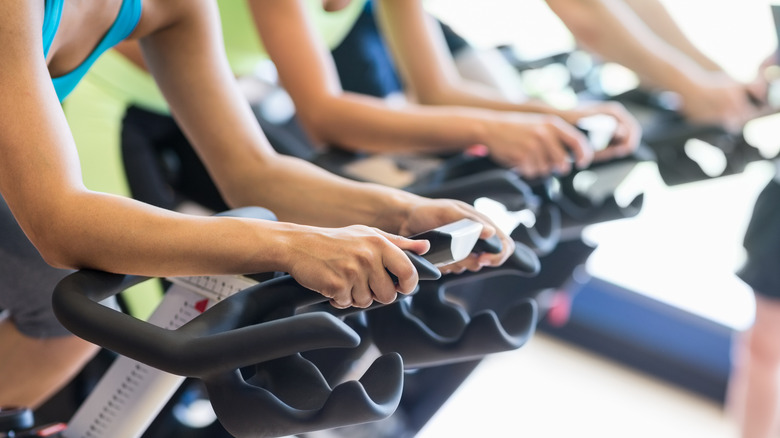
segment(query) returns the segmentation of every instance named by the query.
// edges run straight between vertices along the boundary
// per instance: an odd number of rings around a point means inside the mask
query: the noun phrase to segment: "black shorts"
[[[763,190],[757,199],[749,225],[744,238],[744,246],[747,252],[747,261],[738,273],[740,278],[752,287],[755,292],[767,297],[780,299],[780,182],[773,179]]]
[[[62,336],[70,334],[54,316],[51,304],[52,293],[57,282],[72,271],[53,268],[46,263],[18,225],[2,197],[0,197],[0,309],[4,310],[19,331],[26,336],[37,338],[45,338]]]

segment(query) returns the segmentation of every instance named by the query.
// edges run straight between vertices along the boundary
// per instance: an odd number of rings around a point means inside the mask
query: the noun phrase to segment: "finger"
[[[502,248],[501,252],[497,254],[487,253],[483,253],[479,255],[479,264],[482,266],[490,266],[495,267],[503,265],[513,253],[516,247],[514,240],[502,233],[501,234]]]
[[[501,251],[498,253],[481,253],[479,259],[482,266],[498,266],[508,259],[514,250],[515,246],[514,240],[508,235],[498,228],[492,226],[490,219],[485,217],[483,220],[484,226],[482,233],[480,236],[481,239],[488,239],[496,235],[498,236],[501,242]],[[489,235],[486,231],[487,226],[491,226],[492,229]],[[487,254],[483,258],[481,254]]]
[[[352,306],[360,308],[367,308],[373,303],[374,295],[371,289],[368,284],[362,282],[353,286],[351,294],[352,300]]]
[[[462,265],[458,263],[456,263],[440,268],[441,271],[443,275],[450,274],[454,274],[456,275],[465,272],[466,268]]]
[[[414,291],[419,280],[418,273],[407,256],[401,250],[396,247],[389,246],[382,252],[382,260],[384,267],[396,277],[398,282],[395,286],[397,292],[404,294],[408,294]],[[385,274],[389,280],[390,277]]]
[[[470,254],[467,258],[459,262],[466,270],[473,272],[478,272],[483,267],[480,263],[479,258],[479,254]]]
[[[382,231],[377,229],[377,232],[384,236],[389,241],[402,250],[408,250],[420,255],[425,254],[430,248],[430,242],[426,240],[411,239]]]
[[[382,267],[381,271],[373,272],[369,279],[369,287],[373,294],[373,299],[383,304],[388,304],[393,302],[397,298],[397,294],[395,285],[385,271],[384,267]]]
[[[486,240],[494,236],[498,232],[498,228],[494,225],[492,221],[486,217],[482,215],[478,217],[474,217],[473,219],[481,223],[482,223],[483,227],[480,234],[480,239]]]
[[[627,155],[623,151],[626,149],[623,143],[611,146],[595,153],[593,160],[595,162],[600,162],[607,161]]]
[[[479,263],[478,259],[476,255],[473,255],[468,258],[456,263],[454,263],[447,267],[448,272],[456,275],[468,271],[474,272],[478,272],[482,267]]]
[[[332,286],[324,287],[316,292],[320,293],[323,296],[329,299],[330,304],[334,307],[341,309],[350,307],[352,304],[350,289],[346,289],[346,286],[338,285],[330,285]]]
[[[483,227],[480,233],[480,239],[488,239],[495,235],[499,230],[497,226],[490,217],[476,210],[470,205],[458,201],[454,212],[448,215],[448,219],[444,224],[456,221],[463,218],[469,219],[481,223]]]
[[[564,144],[560,141],[554,127],[551,132],[544,136],[543,141],[543,148],[545,155],[545,157],[549,164],[551,170],[547,174],[551,173],[553,168],[559,175],[567,175],[571,170],[571,163],[570,156]]]
[[[616,111],[612,114],[618,121],[614,137],[613,137],[617,147],[621,152],[625,154],[629,153],[637,148],[641,140],[642,132],[641,126],[635,118],[626,112],[621,110],[622,111]]]
[[[549,170],[544,167],[546,167],[545,160],[541,157],[544,153],[542,144],[538,143],[522,151],[517,150],[513,162],[516,163],[516,168],[519,169],[521,175],[527,178],[532,179],[541,175],[545,175],[549,173]]]
[[[766,106],[768,103],[766,88],[762,87],[761,85],[755,84],[748,84],[745,90],[749,100],[754,107],[760,108]]]
[[[578,168],[585,168],[590,164],[593,158],[593,151],[586,138],[582,133],[571,125],[561,120],[561,121],[552,124],[556,132],[557,136],[573,155],[574,161]]]
[[[334,308],[341,309],[345,309],[351,307],[351,302],[347,304],[346,305],[344,301],[339,301],[335,299],[330,299],[330,303]]]
[[[551,174],[557,166],[557,162],[552,161],[549,154],[551,145],[557,146],[557,142],[553,141],[545,131],[539,141],[536,145],[534,157],[535,157],[536,175],[537,177],[542,176],[547,176]]]

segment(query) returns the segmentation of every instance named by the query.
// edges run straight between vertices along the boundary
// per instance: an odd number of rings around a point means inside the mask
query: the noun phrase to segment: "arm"
[[[666,89],[677,90],[687,85],[704,72],[702,68],[686,55],[669,44],[652,31],[642,19],[636,14],[621,0],[547,0],[547,4],[569,29],[580,44],[607,59],[621,64],[637,72],[642,78]]]
[[[48,262],[59,267],[100,269],[105,271],[154,276],[245,273],[278,270],[292,272],[305,285],[331,298],[339,306],[369,304],[372,297],[384,301],[395,297],[395,288],[384,271],[385,266],[399,278],[398,291],[411,292],[417,281],[413,268],[399,248],[422,252],[426,247],[425,242],[415,242],[365,227],[352,227],[328,230],[291,224],[226,218],[188,216],[151,207],[129,199],[88,191],[82,184],[75,148],[41,53],[42,8],[32,2],[6,2],[0,18],[0,58],[4,67],[0,71],[0,191],[23,229]],[[205,29],[190,28],[192,16],[166,25],[166,41],[185,51],[194,49],[184,41],[199,31],[212,38],[207,21],[199,21]],[[406,216],[417,204],[397,204],[396,231],[400,230]],[[208,17],[205,8],[189,7],[180,9]],[[174,8],[174,2],[168,0],[166,7]],[[225,83],[233,83],[218,76]]]
[[[480,119],[476,114],[454,109],[430,109],[417,107],[391,108],[381,99],[344,92],[341,88],[337,71],[328,50],[314,30],[303,2],[296,0],[281,2],[270,0],[252,0],[251,5],[258,32],[271,58],[277,67],[283,84],[295,102],[298,115],[315,140],[352,148],[360,148],[371,151],[430,152],[461,150],[480,142],[479,132],[482,128],[475,123]]]
[[[373,184],[358,183],[331,174],[305,161],[276,154],[267,142],[241,94],[224,57],[218,26],[209,25],[216,15],[209,2],[202,0],[208,6],[188,13],[195,15],[187,22],[202,23],[197,29],[173,28],[146,38],[142,43],[146,62],[171,106],[174,115],[203,159],[218,186],[233,205],[261,205],[271,209],[282,219],[328,226],[341,226],[357,223],[373,226],[395,234],[410,235],[466,217],[482,222],[485,226],[483,237],[488,238],[497,232],[490,221],[465,204],[447,200],[430,200],[402,191]],[[484,254],[470,268],[503,263],[515,247],[508,236],[501,234],[506,250],[497,255]],[[301,252],[312,246],[298,243],[294,251]],[[198,94],[190,92],[196,83]]]
[[[668,44],[684,54],[706,70],[724,73],[722,67],[702,52],[699,48],[695,46],[685,34],[671,15],[661,2],[657,0],[623,0],[645,24],[654,33]]]
[[[685,46],[678,48],[672,44],[678,42],[674,32],[664,32],[669,41],[659,36],[622,0],[547,0],[548,4],[569,29],[580,44],[598,54],[607,60],[619,63],[636,72],[645,83],[678,93],[682,97],[683,105],[682,110],[691,120],[706,123],[721,123],[732,129],[738,129],[751,115],[752,109],[749,104],[744,86],[721,72],[708,71],[710,64],[700,65],[696,59],[688,56],[688,50]],[[654,20],[654,26],[660,26],[666,20]]]
[[[425,11],[421,0],[377,0],[376,5],[376,18],[382,33],[392,53],[406,90],[416,98],[418,102],[428,105],[456,105],[485,108],[503,111],[516,111],[557,114],[553,108],[543,103],[531,101],[521,103],[511,102],[491,88],[475,82],[464,79],[459,73],[447,46],[442,32],[435,20]]]
[[[279,72],[283,84],[296,103],[298,114],[309,133],[315,140],[354,150],[374,152],[434,152],[462,150],[476,144],[485,144],[497,159],[511,167],[516,167],[529,176],[548,173],[553,170],[568,171],[566,148],[573,150],[581,166],[591,160],[580,134],[556,116],[500,113],[483,108],[456,106],[434,106],[411,104],[398,108],[391,107],[384,100],[342,92],[330,54],[313,31],[304,7],[300,1],[252,0],[251,5],[258,31]]]
[[[440,26],[426,13],[421,0],[378,0],[378,18],[382,26],[382,30],[395,56],[395,60],[407,86],[421,103],[432,105],[460,105],[506,112],[531,112],[547,114],[561,118],[569,124],[574,124],[582,117],[597,114],[609,114],[618,121],[618,128],[612,147],[599,153],[594,159],[601,160],[627,155],[637,147],[641,134],[638,122],[619,104],[596,104],[569,110],[560,110],[544,103],[531,101],[520,103],[509,101],[494,90],[465,79],[461,76],[447,47]]]
[[[225,60],[218,28],[205,10],[217,16],[217,12],[206,0],[198,0],[208,6],[203,8],[180,8],[187,14],[182,25],[170,26],[141,40],[145,61],[171,107],[172,113],[205,164],[220,191],[231,206],[260,205],[270,209],[283,221],[292,221],[321,226],[341,226],[357,223],[365,224],[396,232],[408,206],[418,201],[414,195],[377,185],[358,183],[333,175],[305,161],[279,155],[269,145],[244,98],[241,94]]]

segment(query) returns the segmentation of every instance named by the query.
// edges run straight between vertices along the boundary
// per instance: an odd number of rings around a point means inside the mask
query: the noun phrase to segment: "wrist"
[[[447,128],[452,129],[453,138],[454,142],[458,144],[461,150],[465,150],[474,145],[490,143],[490,135],[494,122],[491,113],[495,118],[497,111],[488,111],[477,108],[465,108],[454,115],[447,124]]]
[[[410,219],[414,211],[420,203],[423,198],[408,192],[400,190],[390,189],[383,200],[382,207],[377,209],[377,214],[375,218],[373,226],[390,233],[396,234],[400,234],[404,226]]]
[[[539,99],[531,99],[516,105],[512,111],[524,113],[531,113],[562,116],[561,114],[566,112],[566,110],[558,108]]]
[[[255,256],[251,263],[255,266],[262,266],[262,272],[291,272],[294,260],[296,257],[295,252],[296,246],[299,242],[299,236],[312,232],[313,227],[284,222],[269,222],[255,227],[255,238],[251,242],[255,249]]]
[[[684,97],[690,96],[696,93],[702,83],[706,80],[708,75],[706,71],[694,64],[680,60],[682,63],[669,63],[664,75],[660,75],[659,86],[666,90],[674,92]]]

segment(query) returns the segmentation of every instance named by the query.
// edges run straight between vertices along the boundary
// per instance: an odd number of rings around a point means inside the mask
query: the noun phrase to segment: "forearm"
[[[483,133],[486,124],[490,122],[490,112],[476,108],[445,106],[440,107],[408,103],[395,107],[380,99],[348,93],[342,93],[318,99],[305,99],[306,106],[299,105],[299,116],[309,132],[316,141],[354,150],[378,153],[432,153],[458,151],[484,141]]]
[[[174,116],[196,149],[228,204],[232,206],[256,205],[271,209],[281,220],[321,226],[342,226],[356,224],[372,225],[390,231],[396,231],[414,196],[373,185],[361,184],[333,175],[307,162],[279,155],[270,147],[247,103],[242,96],[223,57],[219,35],[212,33],[212,16],[201,15],[191,20],[202,25],[196,30],[169,28],[153,38],[142,42],[146,62],[170,104]],[[201,38],[193,40],[191,34],[198,34]]]
[[[289,235],[298,226],[282,223],[245,219],[189,216],[149,206],[128,198],[87,191],[61,191],[55,200],[45,206],[46,214],[58,219],[52,222],[39,219],[40,215],[25,221],[30,229],[38,230],[30,236],[48,262],[56,266],[71,268],[89,268],[115,272],[152,276],[215,274],[234,274],[282,270],[286,268],[282,255]],[[23,207],[14,210],[23,217],[28,214]]]
[[[556,0],[547,0],[548,4],[570,30],[580,44],[607,60],[619,63],[634,71],[647,83],[674,91],[683,89],[694,81],[697,74],[704,74],[702,68],[678,50],[661,39],[629,8],[619,0],[584,0],[578,1]]]
[[[427,105],[476,108],[501,111],[532,112],[550,114],[554,114],[553,108],[538,102],[524,102],[519,104],[504,97],[496,90],[484,85],[464,78],[459,72],[452,55],[448,48],[440,24],[424,11],[420,0],[388,0],[377,2],[379,24],[403,79],[407,92],[413,95],[416,102],[422,105]]]
[[[260,205],[273,211],[280,220],[326,227],[338,227],[356,224],[362,224],[376,227],[396,234],[418,197],[409,193],[375,184],[361,183],[339,177],[305,161],[285,156],[279,156],[273,162],[259,163],[254,168],[255,172],[240,172],[249,179],[239,181],[235,191],[235,205]]]
[[[500,111],[509,111],[548,114],[559,114],[555,108],[541,101],[527,100],[520,102],[510,101],[495,89],[463,78],[458,78],[452,83],[440,85],[423,93],[416,93],[415,96],[420,104],[426,105],[449,106],[459,106],[486,109]]]
[[[697,47],[691,42],[665,7],[657,0],[623,0],[651,30],[668,44],[680,51],[693,60],[700,66],[705,69],[711,71],[722,71],[722,67],[706,55]]]

